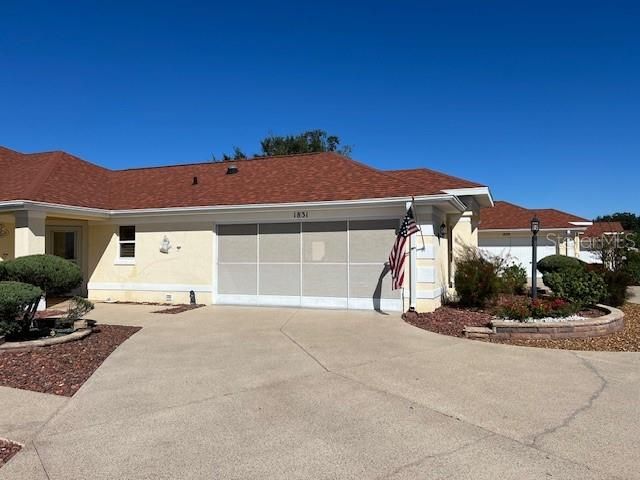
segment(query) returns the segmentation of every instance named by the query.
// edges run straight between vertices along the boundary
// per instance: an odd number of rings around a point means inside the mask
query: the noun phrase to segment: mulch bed
[[[151,313],[170,314],[177,314],[185,312],[191,310],[203,307],[205,306],[202,304],[182,304],[172,307],[160,310],[154,311]]]
[[[438,308],[435,312],[425,313],[407,312],[403,316],[406,322],[420,328],[441,334],[458,337],[464,337],[463,331],[465,326],[487,327],[493,317],[491,314],[481,311],[474,311],[445,306]]]
[[[640,305],[636,304],[626,303],[621,309],[625,314],[624,320],[625,324],[624,329],[614,334],[600,337],[577,339],[557,339],[551,340],[537,339],[533,340],[525,339],[491,339],[490,342],[533,347],[574,350],[591,351],[613,351],[636,352],[640,351]]]
[[[116,348],[140,329],[140,327],[105,325],[99,325],[91,335],[80,340],[46,347],[39,347],[26,351],[8,351],[0,353],[0,385],[10,387],[71,397]]]
[[[0,468],[6,463],[22,448],[20,445],[6,440],[0,439]]]
[[[623,330],[614,334],[600,337],[567,339],[489,339],[490,342],[533,347],[590,351],[640,351],[640,305],[628,303],[620,309],[625,313],[625,326]],[[464,337],[463,330],[465,326],[488,327],[493,315],[480,310],[476,311],[447,306],[430,313],[413,313],[409,312],[403,315],[406,322],[420,328],[441,334],[458,337]],[[602,315],[602,312],[596,309],[590,309],[579,312],[579,314],[591,318]]]

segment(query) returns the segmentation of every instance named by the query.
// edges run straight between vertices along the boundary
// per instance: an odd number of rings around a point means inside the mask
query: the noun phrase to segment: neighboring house
[[[494,255],[506,256],[511,257],[512,261],[524,267],[530,275],[532,267],[532,253],[530,223],[533,217],[537,216],[540,221],[541,229],[538,235],[538,245],[537,256],[538,260],[550,255],[559,254],[579,258],[581,254],[580,247],[580,238],[593,223],[584,218],[555,209],[530,209],[503,201],[496,201],[494,208],[482,208],[480,217],[478,246]],[[536,276],[541,276],[539,271]]]
[[[620,222],[595,222],[588,227],[581,238],[580,245],[580,251],[579,258],[588,263],[603,263],[599,251],[604,242],[611,241],[613,236],[625,234],[623,226]]]
[[[480,208],[494,204],[486,186],[428,170],[384,172],[333,153],[323,153],[114,171],[98,166],[63,152],[24,154],[0,147],[0,254],[5,259],[47,252],[78,262],[86,280],[84,288],[90,299],[108,301],[189,302],[189,291],[194,291],[198,303],[299,306],[389,310],[400,311],[414,305],[421,311],[430,311],[440,305],[442,293],[452,285],[453,263],[462,245],[477,245]],[[395,238],[395,231],[413,197],[421,234],[413,235],[405,269],[408,273],[403,290],[391,290],[386,262]]]

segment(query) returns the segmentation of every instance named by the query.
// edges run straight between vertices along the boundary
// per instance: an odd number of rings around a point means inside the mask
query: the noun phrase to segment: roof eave
[[[450,189],[446,189],[442,191],[444,192],[458,197],[463,196],[472,196],[476,200],[478,204],[481,208],[490,207],[494,207],[494,200],[489,187],[485,186],[479,186],[477,187],[473,187]]]

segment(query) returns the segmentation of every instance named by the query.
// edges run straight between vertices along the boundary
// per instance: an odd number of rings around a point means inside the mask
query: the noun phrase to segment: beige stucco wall
[[[119,251],[118,236],[119,226],[114,224],[89,224],[89,298],[97,300],[167,302],[167,295],[171,295],[171,303],[189,303],[189,290],[195,290],[198,303],[212,303],[211,289],[213,272],[213,246],[214,236],[212,223],[165,223],[136,224],[136,243],[135,264],[120,264],[118,257]],[[165,235],[169,239],[171,247],[167,253],[159,252]]]
[[[0,216],[0,222],[3,226],[4,235],[0,237],[0,261],[13,260],[15,248],[14,244],[15,232],[15,225],[13,220],[13,216],[5,215]]]
[[[453,266],[449,267],[449,242],[453,244],[453,261],[462,250],[463,245],[477,246],[478,233],[477,228],[477,212],[469,211],[464,214],[448,215],[444,212],[432,207],[418,208],[418,220],[422,227],[422,235],[416,235],[416,298],[416,307],[419,312],[430,312],[442,305],[443,297],[453,294],[453,290],[449,287],[453,277]],[[444,222],[447,232],[444,236],[440,236],[440,227]],[[424,240],[424,248],[421,247]]]

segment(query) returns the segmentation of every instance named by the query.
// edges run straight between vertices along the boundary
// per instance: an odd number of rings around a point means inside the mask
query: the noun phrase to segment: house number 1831
[[[307,211],[297,211],[293,212],[293,218],[298,219],[304,219],[309,218],[309,212]]]

